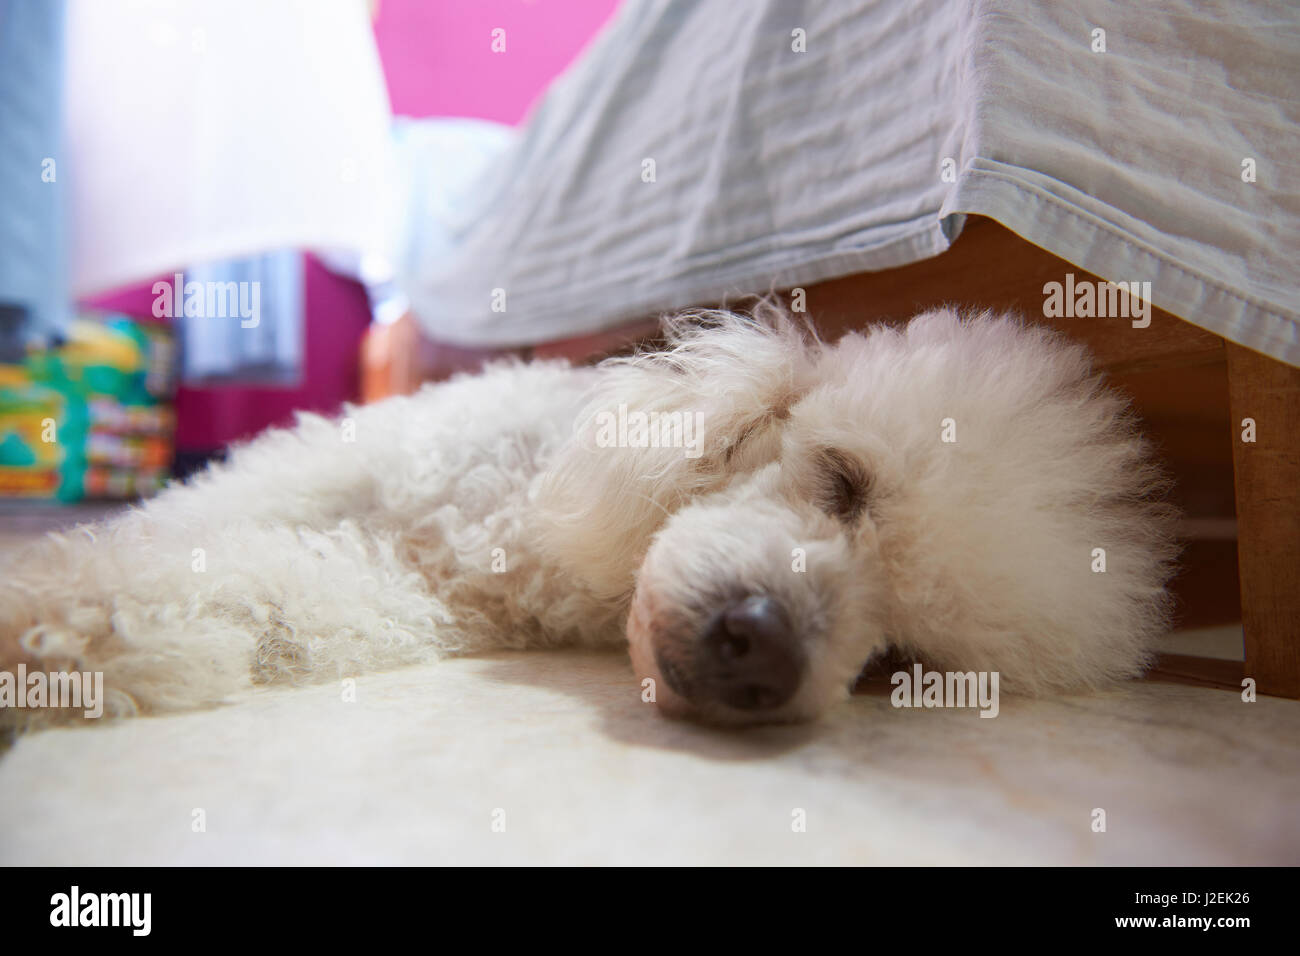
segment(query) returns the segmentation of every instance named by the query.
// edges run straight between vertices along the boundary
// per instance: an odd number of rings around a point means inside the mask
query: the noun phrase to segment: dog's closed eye
[[[853,522],[865,511],[872,484],[871,475],[861,461],[837,448],[823,448],[817,452],[815,460],[816,478],[815,502],[823,511],[846,522]]]

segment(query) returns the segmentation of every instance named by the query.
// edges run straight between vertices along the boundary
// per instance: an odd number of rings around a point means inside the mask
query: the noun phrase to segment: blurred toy
[[[161,486],[168,477],[173,448],[174,413],[170,402],[175,390],[175,347],[170,331],[164,326],[140,322],[120,315],[88,316],[73,322],[67,341],[58,347],[29,351],[21,365],[0,365],[0,496],[41,498],[74,501],[87,497],[123,498],[147,494]]]

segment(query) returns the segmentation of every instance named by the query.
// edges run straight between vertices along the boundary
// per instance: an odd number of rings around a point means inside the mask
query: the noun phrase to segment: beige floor
[[[217,710],[21,738],[0,764],[0,864],[295,863],[984,863],[1179,864],[1300,863],[1300,702],[1266,699],[1246,704],[1234,693],[1138,682],[1104,695],[1039,701],[1003,698],[1000,717],[981,720],[974,711],[893,709],[886,695],[858,696],[821,725],[727,733],[664,721],[641,702],[631,669],[619,655],[515,653],[372,676],[359,682],[357,702],[345,703],[337,686],[257,692]],[[1096,808],[1106,811],[1106,832],[1091,829]],[[206,833],[193,830],[194,810],[205,812]],[[793,832],[797,810],[804,811],[807,832]]]
[[[1300,864],[1300,703],[1266,698],[1247,704],[1236,693],[1139,682],[1105,694],[1045,700],[1003,698],[999,717],[981,720],[975,711],[894,709],[881,693],[856,697],[819,725],[729,733],[664,721],[644,702],[624,655],[545,652],[465,660],[362,678],[350,704],[335,685],[253,692],[215,710],[31,735],[0,757],[0,864],[311,863],[862,863]],[[0,523],[0,549],[41,530],[26,520]],[[1106,832],[1092,830],[1096,809],[1105,810]],[[195,810],[203,810],[206,830],[195,833]],[[794,832],[800,810],[807,830]]]

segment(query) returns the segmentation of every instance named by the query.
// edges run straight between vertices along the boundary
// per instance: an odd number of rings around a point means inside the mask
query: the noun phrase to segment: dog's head
[[[1102,683],[1141,670],[1148,640],[1163,624],[1162,585],[1167,576],[1166,515],[1143,499],[1158,481],[1119,398],[1100,390],[1083,350],[1005,317],[965,322],[949,309],[926,314],[900,330],[882,327],[826,345],[776,309],[763,304],[752,318],[714,311],[673,320],[666,349],[605,363],[573,437],[542,478],[539,499],[547,548],[598,601],[626,616],[626,631],[637,676],[652,679],[656,702],[666,713],[731,724],[810,719],[844,697],[869,660],[892,647],[940,665],[1002,671],[1005,688],[1032,690]],[[1091,573],[1088,555],[1104,547],[1113,573]]]
[[[844,694],[871,654],[884,647],[885,601],[871,503],[883,488],[868,430],[856,427],[851,401],[829,368],[832,350],[776,311],[762,308],[754,318],[714,311],[674,319],[667,349],[607,363],[573,441],[545,478],[541,497],[553,549],[600,599],[627,608],[627,634],[637,675],[654,679],[656,702],[671,714],[697,716],[720,723],[807,719]]]

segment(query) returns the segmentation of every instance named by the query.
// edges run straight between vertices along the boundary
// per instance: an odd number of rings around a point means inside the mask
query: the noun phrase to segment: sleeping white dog
[[[327,419],[311,415],[235,450],[229,461],[111,522],[56,535],[10,560],[0,585],[0,670],[103,672],[109,713],[161,712],[212,704],[253,683],[337,679],[370,670],[485,649],[628,644],[636,673],[665,713],[730,724],[810,720],[845,697],[864,665],[888,651],[943,669],[1000,672],[1003,690],[1034,693],[1093,687],[1140,673],[1166,621],[1172,513],[1160,500],[1164,484],[1119,396],[1102,388],[1081,348],[1009,318],[924,314],[901,329],[880,327],[824,345],[769,304],[749,316],[705,311],[669,321],[667,348],[582,369],[561,362],[509,363]],[[0,720],[49,719],[59,712],[9,709]]]

